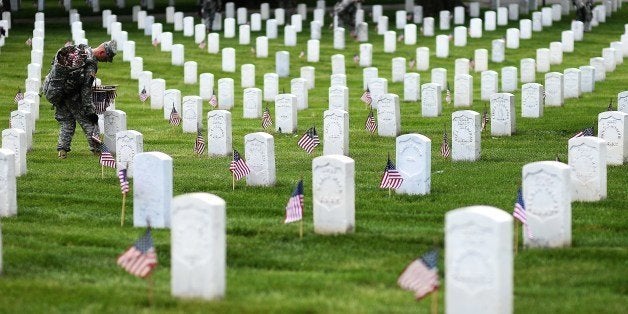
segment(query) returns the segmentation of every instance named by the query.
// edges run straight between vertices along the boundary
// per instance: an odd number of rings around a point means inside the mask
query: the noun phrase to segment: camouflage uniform
[[[200,15],[205,26],[207,31],[211,31],[212,29],[216,13],[219,13],[221,8],[221,0],[199,0]]]
[[[576,8],[576,20],[580,21],[584,23],[584,31],[591,31],[591,21],[593,17],[592,11],[593,7],[593,0],[572,0],[573,4]]]
[[[63,48],[58,51],[52,63],[52,67],[44,82],[43,90],[47,98],[56,109],[55,118],[61,126],[58,141],[57,150],[69,152],[72,138],[74,134],[77,122],[81,125],[89,144],[91,151],[95,153],[100,151],[99,145],[91,139],[91,134],[98,134],[98,117],[95,112],[92,96],[92,86],[97,70],[97,61],[94,57],[91,48],[85,45],[73,45]]]
[[[346,28],[353,34],[355,31],[355,20],[357,9],[356,4],[357,0],[342,0],[335,4],[334,10],[334,14],[338,16],[338,26],[341,27]]]

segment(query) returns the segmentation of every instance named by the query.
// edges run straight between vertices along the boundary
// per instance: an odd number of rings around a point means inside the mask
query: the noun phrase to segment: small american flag
[[[28,46],[32,46],[32,38],[29,37],[25,42],[26,45]]]
[[[482,114],[481,123],[481,131],[483,131],[485,130],[487,125],[489,121],[488,112],[486,106]]]
[[[443,140],[440,149],[441,156],[444,158],[448,158],[449,157],[451,153],[451,149],[450,149],[447,131],[445,130],[443,134]]]
[[[125,167],[124,169],[120,169],[118,172],[118,176],[120,183],[121,193],[123,194],[127,194],[130,190],[129,183],[127,177],[127,170]]]
[[[250,173],[250,169],[244,160],[236,150],[233,150],[233,160],[231,161],[229,169],[232,173],[236,180],[239,180],[244,177]]]
[[[593,136],[594,132],[593,127],[588,127],[575,134],[572,138],[574,138],[586,136]]]
[[[143,236],[136,241],[135,244],[128,249],[121,255],[117,258],[117,264],[133,275],[142,278],[144,278],[148,276],[156,266],[158,262],[157,257],[152,238],[150,228],[148,228]]]
[[[360,59],[358,54],[354,54],[353,58],[353,62],[357,64],[358,64]]]
[[[21,90],[21,89],[18,88],[18,90],[14,98],[14,102],[17,104],[20,101],[24,99],[24,94]]]
[[[307,130],[299,140],[298,142],[298,146],[305,150],[308,154],[311,154],[315,147],[317,147],[320,143],[319,138],[316,132],[315,127],[312,127]]]
[[[446,91],[446,95],[445,100],[447,104],[450,104],[452,99],[451,98],[451,93],[449,85],[449,83],[447,83]]]
[[[527,215],[523,198],[522,192],[521,188],[520,190],[519,188],[516,202],[514,206],[513,214],[514,218],[515,218],[521,222],[526,228],[527,234],[528,234],[528,238],[532,239],[533,237],[532,233],[529,230],[529,228],[527,222]]]
[[[304,50],[303,52],[302,50],[299,54],[299,57],[300,59],[304,58],[305,54]]]
[[[148,98],[149,96],[145,88],[143,88],[139,95],[139,98],[141,102],[145,102]]]
[[[109,150],[106,145],[102,144],[101,147],[100,164],[105,167],[109,167],[114,168],[116,167],[116,163],[114,158],[110,151]]]
[[[380,184],[380,188],[384,188],[395,189],[399,188],[403,182],[403,179],[400,173],[396,169],[389,156],[388,157],[387,164]]]
[[[371,94],[369,88],[367,88],[364,92],[360,98],[360,100],[369,105],[371,104],[372,100]]]
[[[303,210],[304,204],[303,199],[304,199],[303,184],[303,180],[300,180],[292,194],[286,206],[286,216],[284,222],[285,224],[301,220],[303,215]]]
[[[169,120],[169,123],[173,126],[177,126],[180,124],[181,120],[181,118],[179,114],[176,110],[174,103],[172,109]]]
[[[152,45],[155,47],[156,47],[158,46],[160,42],[159,42],[158,38],[154,38],[152,41]]]
[[[205,150],[206,146],[205,141],[202,135],[202,130],[199,128],[197,131],[197,136],[195,141],[194,152],[198,155],[202,155]]]
[[[266,107],[263,113],[262,118],[262,127],[265,129],[272,125],[273,124],[270,112],[268,108],[269,107]]]
[[[201,49],[205,49],[206,47],[206,43],[205,41],[201,41],[203,42],[199,43],[198,47]]]
[[[416,65],[416,61],[415,59],[411,59],[409,62],[409,68],[410,70],[414,69],[414,68]]]
[[[437,250],[434,250],[427,253],[420,258],[413,261],[404,269],[397,282],[400,287],[405,290],[414,291],[416,300],[419,300],[430,293],[438,289],[439,285],[439,279],[437,266],[438,254]]]
[[[377,129],[377,124],[374,117],[372,107],[371,110],[370,110],[365,123],[365,129],[369,131],[371,133],[375,133],[375,132]]]
[[[218,103],[216,95],[212,95],[209,100],[209,104],[213,107],[217,107]]]

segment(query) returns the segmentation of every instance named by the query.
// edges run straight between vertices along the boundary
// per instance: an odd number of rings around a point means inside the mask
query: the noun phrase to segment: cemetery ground
[[[220,54],[212,55],[198,48],[192,39],[174,31],[174,42],[186,45],[185,59],[198,61],[198,73],[211,72],[217,79],[230,76],[235,82],[235,105],[232,111],[233,147],[242,152],[244,134],[262,131],[260,119],[243,119],[239,67],[248,62],[256,65],[256,85],[261,88],[263,73],[275,72],[275,51],[290,51],[290,78],[299,77],[299,67],[309,65],[316,67],[316,87],[309,91],[309,108],[299,112],[297,135],[274,134],[278,183],[273,187],[247,187],[243,179],[232,191],[228,157],[199,157],[192,153],[196,134],[186,134],[163,119],[163,110],[152,110],[138,100],[137,83],[129,77],[129,66],[120,53],[111,64],[100,63],[98,76],[104,84],[119,84],[115,108],[127,112],[127,128],[144,134],[144,151],[160,151],[174,157],[174,195],[204,191],[221,197],[227,202],[227,286],[225,299],[211,302],[176,299],[170,295],[170,231],[158,228],[153,232],[159,263],[155,271],[152,309],[147,302],[147,283],[123,271],[114,261],[144,230],[132,227],[132,197],[128,198],[125,227],[120,227],[121,195],[115,170],[107,169],[103,180],[97,158],[90,153],[79,127],[67,160],[56,158],[57,123],[48,102],[42,97],[33,150],[27,154],[28,174],[18,178],[18,216],[2,219],[3,273],[0,277],[1,312],[311,312],[388,312],[429,312],[430,298],[417,303],[411,293],[400,289],[395,282],[408,262],[434,247],[440,248],[439,270],[443,292],[444,215],[449,210],[481,203],[512,212],[524,164],[542,160],[567,160],[567,140],[581,129],[597,124],[597,113],[606,110],[609,100],[628,87],[628,65],[624,63],[579,99],[566,99],[564,107],[545,107],[542,119],[520,118],[520,90],[516,91],[517,129],[512,137],[491,137],[488,130],[483,133],[481,159],[477,162],[454,162],[440,157],[439,149],[445,125],[450,133],[453,104],[445,104],[442,116],[422,119],[420,102],[401,102],[401,133],[420,133],[432,139],[432,171],[431,194],[423,196],[388,195],[388,191],[377,188],[389,153],[395,155],[395,138],[370,135],[363,127],[368,111],[359,99],[362,92],[362,68],[351,62],[359,44],[348,37],[345,51],[332,49],[332,31],[324,26],[319,63],[309,63],[298,57],[309,37],[309,23],[305,23],[296,47],[283,47],[283,36],[269,41],[269,58],[258,58],[251,52],[257,32],[252,32],[252,45],[239,45],[236,39],[220,38],[220,47],[236,47],[237,72],[222,73]],[[628,166],[608,166],[608,198],[598,202],[574,202],[572,206],[572,247],[559,249],[520,249],[514,260],[514,308],[516,313],[621,313],[628,303]],[[331,54],[344,53],[350,98],[350,157],[356,161],[356,233],[328,237],[312,233],[311,159],[322,154],[322,144],[310,156],[295,144],[302,133],[313,124],[322,132],[322,114],[327,107]],[[397,43],[396,53],[383,53],[383,40],[369,23],[369,39],[373,46],[373,65],[379,68],[379,76],[389,79],[389,92],[403,95],[403,83],[391,83],[391,58],[399,56],[412,59],[418,46],[430,47],[430,68],[445,67],[452,89],[454,58],[472,58],[475,49],[491,47],[491,40],[503,37],[509,24],[471,40],[466,47],[450,47],[450,58],[435,58],[435,38],[420,36],[416,47]],[[0,115],[6,128],[10,112],[17,109],[12,100],[18,87],[23,88],[30,48],[23,43],[31,36],[34,12],[18,16],[0,54]],[[153,77],[166,79],[167,88],[179,88],[183,95],[198,95],[198,85],[183,85],[183,67],[170,65],[170,54],[152,46],[150,40],[126,16],[119,19]],[[574,53],[565,53],[562,65],[552,65],[552,72],[586,64],[623,33],[628,13],[625,7],[576,43]],[[499,72],[502,66],[518,66],[521,58],[534,58],[536,50],[560,39],[560,31],[569,28],[570,18],[566,18],[522,41],[520,50],[507,49],[505,63],[490,63],[488,68]],[[305,182],[305,236],[299,240],[298,224],[283,225],[284,207],[299,178]],[[49,61],[71,35],[67,19],[47,17],[43,77],[49,69]],[[92,46],[109,39],[97,18],[85,17],[82,25]],[[480,99],[480,73],[469,73],[474,76],[474,110],[481,113],[488,104]],[[280,78],[279,89],[291,90],[289,78]],[[421,83],[429,82],[430,71],[421,71]],[[204,118],[211,107],[204,101]],[[164,31],[172,31],[172,25],[164,23]],[[543,74],[537,73],[537,82],[543,83]],[[438,294],[441,311],[444,292]]]

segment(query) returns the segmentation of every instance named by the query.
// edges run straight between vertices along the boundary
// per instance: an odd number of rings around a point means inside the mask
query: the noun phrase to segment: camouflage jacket
[[[92,87],[98,68],[98,62],[94,57],[91,48],[82,44],[80,45],[72,45],[59,49],[54,58],[52,64],[50,71],[44,81],[42,89],[47,99],[55,106],[59,105],[69,98],[75,105],[88,106],[93,106],[92,95]]]

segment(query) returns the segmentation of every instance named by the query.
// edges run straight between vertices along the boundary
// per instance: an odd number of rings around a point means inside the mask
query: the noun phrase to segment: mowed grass
[[[67,160],[56,159],[57,124],[49,105],[42,97],[33,150],[28,155],[28,174],[18,178],[18,217],[2,218],[3,274],[0,278],[1,312],[218,312],[251,313],[267,312],[352,313],[429,312],[430,301],[415,302],[412,294],[397,287],[396,279],[408,262],[435,246],[441,248],[440,273],[443,278],[444,215],[449,210],[482,203],[511,212],[521,180],[521,167],[527,163],[543,160],[567,159],[567,140],[576,132],[592,124],[618,92],[627,89],[628,65],[621,65],[603,81],[596,84],[595,92],[565,102],[562,108],[546,108],[542,119],[520,118],[520,91],[515,92],[517,115],[517,133],[511,137],[493,138],[488,131],[482,135],[482,159],[477,162],[451,162],[440,157],[439,149],[445,124],[449,130],[453,106],[445,104],[443,115],[437,118],[421,118],[420,103],[401,103],[402,133],[421,133],[432,139],[432,191],[426,196],[389,195],[378,187],[388,152],[394,157],[395,139],[368,135],[363,126],[368,112],[359,100],[362,90],[362,69],[351,62],[359,44],[348,38],[346,50],[333,50],[331,31],[325,26],[321,43],[321,63],[310,64],[298,57],[309,37],[309,23],[305,23],[296,47],[283,47],[283,37],[270,41],[269,58],[257,59],[251,51],[258,33],[252,32],[252,45],[239,45],[236,39],[219,38],[221,47],[236,47],[238,72],[222,73],[220,55],[211,55],[198,48],[192,39],[176,31],[174,41],[186,45],[185,58],[198,61],[198,73],[212,72],[216,80],[227,76],[235,79],[235,104],[232,114],[234,148],[243,152],[243,135],[262,130],[258,119],[243,119],[239,67],[248,62],[256,65],[256,85],[261,88],[263,74],[275,71],[274,52],[284,49],[291,53],[291,78],[298,77],[300,66],[316,66],[316,88],[309,91],[309,108],[298,113],[299,135],[275,135],[277,182],[273,188],[247,187],[242,180],[232,192],[228,157],[199,158],[191,152],[196,134],[183,134],[180,127],[171,127],[160,112],[138,102],[136,81],[130,79],[129,63],[122,62],[122,52],[112,64],[101,63],[98,75],[104,84],[119,84],[116,108],[127,112],[127,128],[144,134],[144,151],[161,151],[174,158],[174,195],[201,191],[221,196],[227,203],[227,288],[224,300],[209,302],[176,299],[170,296],[170,232],[161,228],[153,232],[160,263],[154,274],[154,301],[152,307],[147,304],[147,283],[128,274],[114,264],[116,257],[144,232],[132,226],[133,197],[128,198],[125,228],[119,226],[121,197],[115,172],[109,168],[102,180],[97,158],[91,155],[79,129]],[[520,250],[515,259],[514,307],[517,313],[623,313],[628,303],[628,214],[628,167],[608,167],[608,199],[593,203],[572,203],[573,244],[570,248],[547,250]],[[350,157],[356,161],[356,233],[325,237],[312,233],[311,159],[322,154],[319,146],[311,157],[296,146],[298,136],[309,127],[316,124],[322,138],[322,114],[327,106],[331,54],[344,53],[350,94]],[[20,14],[0,55],[0,113],[6,127],[10,111],[17,109],[12,100],[18,86],[23,88],[30,49],[23,42],[31,35],[34,13],[30,7]],[[469,39],[468,47],[450,47],[450,59],[435,59],[435,39],[420,37],[417,47],[397,43],[397,53],[383,54],[383,40],[370,24],[370,42],[374,44],[373,66],[378,67],[380,77],[391,79],[391,57],[413,58],[419,45],[431,48],[431,67],[446,67],[453,86],[454,58],[472,58],[474,49],[490,47],[491,40],[505,36],[506,26],[484,34],[483,39]],[[136,40],[136,55],[144,58],[144,69],[152,71],[154,78],[165,78],[167,87],[180,89],[183,95],[198,95],[198,85],[183,85],[183,68],[170,65],[170,54],[153,47],[149,38],[131,22],[128,9],[118,13],[130,40]],[[623,33],[628,11],[624,8],[575,45],[577,51],[565,54],[563,64],[551,67],[554,72],[586,64]],[[520,58],[535,57],[536,50],[560,39],[560,31],[568,29],[571,21],[567,17],[522,42],[519,50],[507,50],[505,63],[488,65],[493,71],[509,65],[518,66]],[[282,225],[285,204],[296,182],[303,176],[305,184],[305,236],[299,240],[298,224]],[[47,16],[43,77],[54,54],[71,35],[67,18]],[[99,20],[82,9],[83,26],[92,46],[109,39]],[[474,73],[474,103],[471,109],[481,113],[487,103],[480,101],[480,73]],[[389,82],[389,92],[403,96],[403,84]],[[282,77],[279,88],[290,91],[290,80]],[[420,72],[422,83],[430,81],[430,71]],[[444,309],[444,293],[439,293],[439,309]],[[164,31],[172,31],[173,26],[164,22]],[[537,82],[543,83],[543,74],[537,72]],[[157,21],[165,22],[163,15],[157,15]],[[205,113],[211,108],[205,101]]]

